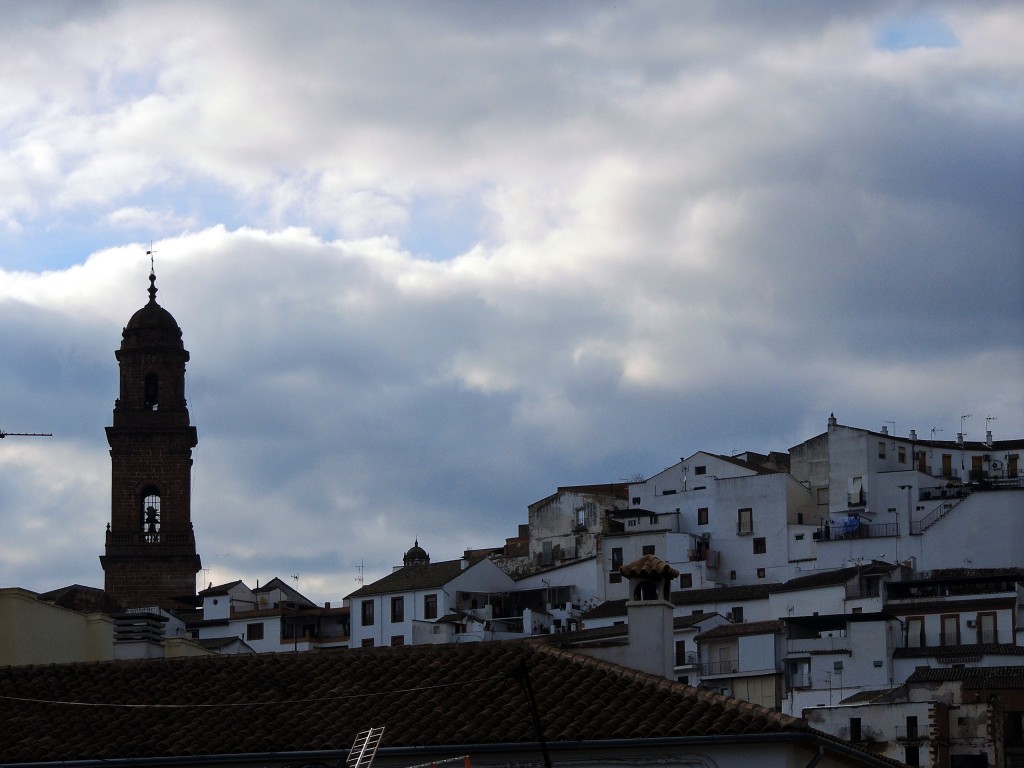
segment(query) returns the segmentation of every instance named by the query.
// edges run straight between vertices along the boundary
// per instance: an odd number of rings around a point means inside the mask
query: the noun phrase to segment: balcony
[[[713,662],[708,662],[702,665],[702,675],[706,676],[736,674],[739,668],[739,664],[738,659],[730,659]]]
[[[699,664],[699,655],[695,652],[684,652],[675,654],[674,666],[677,668],[686,667],[692,667]]]
[[[844,630],[835,633],[839,636],[831,637],[803,638],[788,639],[787,649],[790,654],[805,653],[819,654],[824,653],[840,653],[851,654],[850,643]]]
[[[886,523],[868,524],[862,522],[855,526],[850,524],[838,525],[831,525],[827,523],[820,524],[818,530],[813,533],[813,540],[820,542],[859,539],[895,537],[899,532],[898,523]]]

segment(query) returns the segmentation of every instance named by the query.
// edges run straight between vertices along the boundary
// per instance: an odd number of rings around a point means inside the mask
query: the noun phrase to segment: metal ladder
[[[372,727],[365,731],[358,733],[350,750],[346,761],[348,768],[370,768],[385,728],[381,727]]]

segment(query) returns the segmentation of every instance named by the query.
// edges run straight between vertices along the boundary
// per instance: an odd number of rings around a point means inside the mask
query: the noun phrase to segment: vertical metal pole
[[[524,659],[510,673],[520,684],[525,692],[544,761],[545,768],[552,768],[552,764],[550,759],[536,702],[529,679],[528,667]]]

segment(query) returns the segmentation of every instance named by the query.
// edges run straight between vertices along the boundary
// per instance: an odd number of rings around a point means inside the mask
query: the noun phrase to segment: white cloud
[[[657,468],[692,450],[783,449],[821,429],[828,411],[869,427],[890,419],[922,429],[972,410],[998,416],[998,431],[1018,437],[1024,425],[1018,390],[1022,337],[1019,143],[1021,63],[1015,53],[1024,18],[1012,5],[928,6],[955,34],[960,47],[892,52],[873,47],[887,16],[868,7],[789,6],[743,14],[715,4],[563,5],[542,10],[443,3],[428,12],[407,6],[157,3],[15,13],[1,34],[8,52],[0,70],[0,303],[7,363],[0,382],[10,412],[72,440],[102,477],[120,329],[145,299],[148,240],[156,240],[159,299],[178,319],[191,354],[188,394],[200,435],[194,503],[201,550],[215,580],[300,576],[332,601],[351,589],[356,562],[380,576],[417,535],[435,557],[455,557],[462,545],[500,544],[525,518],[525,506],[558,484],[607,481]],[[87,545],[51,573],[0,568],[0,581],[43,589],[73,581],[97,583],[102,530],[80,532]],[[53,455],[43,446],[27,473],[0,461],[0,486],[25,509],[57,503],[45,471]],[[108,515],[107,492],[64,457],[90,527]],[[27,532],[22,562],[46,561],[42,538]],[[32,518],[4,511],[19,531]],[[159,46],[136,31],[160,28]]]

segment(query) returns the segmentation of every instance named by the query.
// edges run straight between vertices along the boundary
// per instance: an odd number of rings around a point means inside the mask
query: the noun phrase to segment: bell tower
[[[101,558],[107,595],[127,607],[159,606],[167,609],[185,607],[196,594],[195,575],[201,568],[191,520],[190,493],[192,450],[197,444],[197,430],[191,423],[184,393],[186,363],[190,357],[182,342],[182,332],[172,315],[156,302],[156,275],[150,271],[149,302],[133,315],[123,330],[121,347],[115,352],[120,371],[120,390],[113,409],[113,425],[105,428],[111,456],[111,520],[107,527],[105,553]]]

